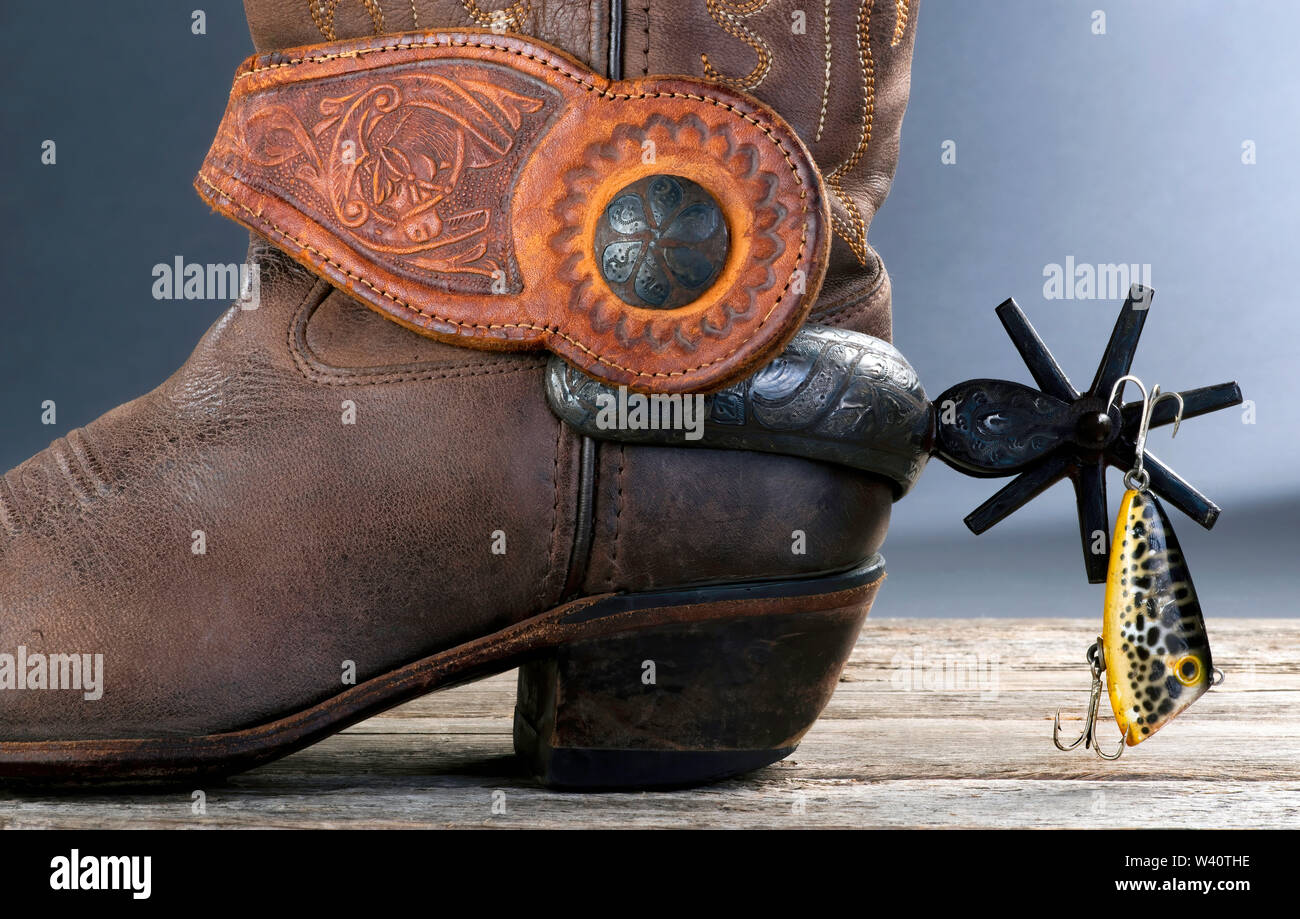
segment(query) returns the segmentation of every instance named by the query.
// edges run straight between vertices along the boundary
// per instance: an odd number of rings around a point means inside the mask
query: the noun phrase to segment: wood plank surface
[[[416,700],[267,767],[199,788],[51,793],[0,791],[0,827],[567,827],[1300,827],[1300,620],[1226,619],[1209,623],[1217,662],[1227,680],[1156,737],[1108,763],[1083,750],[1061,754],[1051,743],[1052,712],[1060,708],[1067,731],[1080,731],[1090,680],[1082,655],[1100,624],[1082,619],[881,619],[868,620],[833,700],[794,756],[752,775],[689,791],[587,794],[547,792],[523,773],[513,756],[510,735],[515,682],[513,672]],[[202,791],[207,813],[195,813],[194,791]],[[1108,719],[1106,742],[1119,736]]]

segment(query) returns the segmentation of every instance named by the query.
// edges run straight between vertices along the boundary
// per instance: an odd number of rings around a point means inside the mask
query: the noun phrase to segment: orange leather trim
[[[610,82],[555,49],[511,35],[465,31],[412,33],[330,43],[252,57],[239,68],[221,127],[194,185],[215,209],[264,235],[309,268],[400,324],[449,343],[489,349],[547,348],[599,380],[652,392],[706,392],[730,384],[777,354],[803,321],[821,286],[830,241],[827,199],[820,176],[804,145],[779,116],[748,95],[702,80],[672,77]],[[653,173],[683,176],[706,188],[718,202],[728,225],[730,250],[713,285],[687,306],[661,311],[625,304],[604,281],[594,248],[595,227],[613,196],[633,181]]]

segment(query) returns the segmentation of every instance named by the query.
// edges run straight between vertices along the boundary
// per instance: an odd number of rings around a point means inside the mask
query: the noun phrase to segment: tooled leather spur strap
[[[195,183],[211,206],[266,236],[300,262],[402,325],[441,340],[478,348],[547,348],[598,380],[652,392],[706,392],[736,381],[779,352],[803,321],[820,287],[829,244],[827,200],[815,164],[794,132],[760,102],[719,85],[683,77],[610,82],[556,50],[515,37],[484,32],[430,32],[331,43],[254,57],[240,67],[217,138]]]

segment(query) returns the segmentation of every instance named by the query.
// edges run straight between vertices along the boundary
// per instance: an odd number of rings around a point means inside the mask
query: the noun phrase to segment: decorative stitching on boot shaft
[[[727,77],[718,72],[711,63],[707,54],[700,54],[705,75],[713,80],[751,92],[762,84],[770,72],[772,60],[771,47],[764,39],[744,27],[740,21],[764,10],[771,0],[706,0],[709,15],[725,32],[742,41],[753,50],[758,61],[750,74],[740,77]]]
[[[336,40],[337,36],[334,26],[335,13],[341,0],[308,0],[309,11],[313,21],[324,38],[330,41]],[[371,18],[373,27],[373,34],[380,35],[387,31],[385,25],[383,12],[377,0],[358,0]],[[412,9],[414,13],[414,0],[412,0]]]
[[[903,39],[909,19],[909,10],[910,0],[895,0],[896,12],[896,19],[894,33],[890,43],[891,48],[896,47]]]
[[[858,36],[864,80],[862,91],[862,118],[857,146],[849,159],[826,175],[826,184],[848,213],[850,222],[833,213],[832,220],[836,229],[846,241],[862,265],[866,264],[868,259],[865,221],[853,197],[844,190],[842,180],[864,157],[870,143],[874,117],[875,89],[874,61],[870,45],[870,16],[874,0],[863,0],[858,16]]]
[[[819,142],[823,136],[828,108],[831,88],[832,56],[831,0],[824,0],[824,68],[823,91],[818,123],[814,138],[814,142]]]
[[[461,0],[462,5],[467,13],[479,27],[499,28],[509,31],[518,31],[522,30],[527,17],[531,10],[533,0],[516,0],[507,7],[489,12],[481,9],[476,0]]]

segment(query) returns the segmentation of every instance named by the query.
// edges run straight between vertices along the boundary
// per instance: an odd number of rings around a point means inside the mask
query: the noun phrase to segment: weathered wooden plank
[[[1050,743],[1052,711],[1062,709],[1066,730],[1078,731],[1089,679],[1081,654],[1098,624],[1086,620],[876,620],[868,623],[828,710],[791,758],[747,777],[687,792],[584,795],[555,793],[537,787],[513,758],[510,734],[515,682],[513,672],[414,701],[279,762],[222,783],[203,785],[208,813],[195,815],[191,787],[122,792],[56,793],[0,791],[0,827],[545,827],[705,827],[1098,826],[1296,827],[1300,816],[1300,620],[1232,620],[1210,623],[1217,659],[1229,680],[1156,737],[1109,764],[1084,751],[1062,754]]]
[[[724,783],[710,788],[707,794],[674,792],[587,795],[550,793],[528,786],[484,785],[467,776],[436,781],[377,776],[344,788],[326,780],[298,779],[292,788],[209,796],[207,816],[192,816],[188,797],[180,794],[165,800],[88,799],[69,807],[26,801],[5,809],[4,827],[127,828],[144,825],[175,828],[342,828],[354,826],[385,828],[495,827],[618,828],[694,826],[724,828],[835,827],[1137,827],[1282,828],[1300,825],[1300,783],[1271,781],[1092,781],[1045,779],[829,780],[808,784],[770,779]]]

